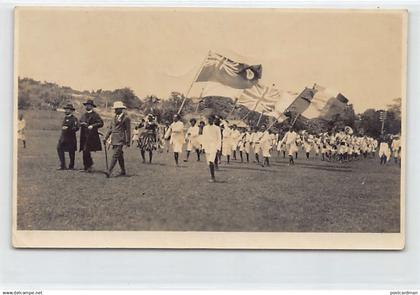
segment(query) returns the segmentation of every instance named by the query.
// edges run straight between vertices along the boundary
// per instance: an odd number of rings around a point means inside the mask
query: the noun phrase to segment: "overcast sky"
[[[140,98],[152,93],[165,99],[171,91],[186,92],[209,49],[241,62],[263,65],[262,83],[269,85],[275,83],[278,88],[285,90],[298,91],[315,83],[336,89],[348,97],[358,113],[368,108],[383,108],[395,98],[402,96],[403,82],[402,78],[404,54],[404,15],[397,11],[382,13],[378,11],[360,12],[269,10],[237,10],[121,9],[35,9],[25,8],[16,12],[18,76],[54,82],[80,90],[107,89],[131,87]]]

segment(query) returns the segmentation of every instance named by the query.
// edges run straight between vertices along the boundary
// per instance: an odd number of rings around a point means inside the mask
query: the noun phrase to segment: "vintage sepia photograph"
[[[180,248],[283,249],[402,249],[404,245],[404,178],[407,12],[399,10],[256,9],[222,8],[17,7],[15,11],[15,123],[13,242],[14,247]]]

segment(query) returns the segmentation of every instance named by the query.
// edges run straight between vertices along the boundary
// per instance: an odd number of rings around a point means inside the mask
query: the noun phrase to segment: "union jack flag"
[[[217,82],[230,87],[240,89],[245,89],[250,88],[256,84],[261,77],[262,71],[262,65],[249,65],[236,62],[220,54],[210,52],[203,65],[202,69],[197,77],[196,82],[206,82],[210,81]]]
[[[210,66],[214,67],[218,70],[220,71],[224,71],[230,75],[230,76],[234,76],[238,74],[239,72],[239,63],[231,60],[219,54],[215,53],[210,53],[205,62],[203,67],[210,67]]]
[[[270,87],[264,86],[260,84],[256,84],[256,85],[249,89],[244,90],[238,99],[238,103],[245,106],[253,111],[260,112],[268,113],[273,111],[281,96],[281,92],[277,89]]]

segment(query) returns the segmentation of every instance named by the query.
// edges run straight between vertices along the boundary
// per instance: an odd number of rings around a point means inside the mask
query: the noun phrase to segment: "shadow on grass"
[[[229,183],[225,180],[221,180],[215,179],[217,180],[213,183],[220,184]]]
[[[320,164],[316,164],[308,162],[296,162],[295,160],[295,165],[297,166],[312,167],[324,167],[331,168],[346,169],[350,169],[353,167],[346,165],[342,165],[328,164],[331,162],[322,162],[325,164],[318,163]]]
[[[112,176],[112,178],[130,178],[134,176],[137,176],[137,174],[128,174],[124,175],[120,175]]]
[[[342,172],[349,173],[354,171],[351,169],[345,168],[341,169],[332,167],[324,166],[310,166],[300,165],[303,167],[309,169],[318,170],[334,172]]]
[[[151,162],[153,163],[147,163],[149,162],[144,163],[140,162],[139,164],[143,166],[147,166],[145,167],[150,166],[168,166],[167,164],[161,163]]]
[[[229,169],[236,170],[241,170],[258,171],[265,172],[276,173],[280,171],[275,170],[271,170],[266,168],[262,168],[260,165],[260,168],[256,167],[244,167],[228,166],[223,167],[227,170],[231,170]],[[220,170],[218,171],[222,171],[224,170]]]

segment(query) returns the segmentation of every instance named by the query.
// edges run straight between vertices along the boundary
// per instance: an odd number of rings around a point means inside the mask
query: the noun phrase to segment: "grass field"
[[[104,152],[93,153],[96,172],[91,174],[74,171],[56,171],[58,164],[56,149],[62,114],[49,115],[46,125],[52,126],[56,123],[57,129],[43,128],[45,114],[35,113],[26,116],[28,148],[24,149],[20,146],[18,152],[18,229],[25,230],[162,230],[185,231],[244,231],[309,232],[400,232],[400,168],[391,162],[382,168],[377,158],[343,164],[323,162],[318,159],[305,160],[301,151],[295,166],[289,167],[285,159],[278,159],[273,154],[271,167],[262,167],[252,163],[244,165],[235,160],[229,165],[222,164],[216,175],[218,183],[210,183],[206,162],[196,162],[193,154],[190,161],[175,168],[171,153],[155,153],[154,164],[141,164],[138,148],[125,149],[125,154],[128,177],[118,177],[107,179],[101,171],[105,169]],[[76,168],[82,167],[81,154],[76,153]],[[114,172],[119,171],[118,164]]]

